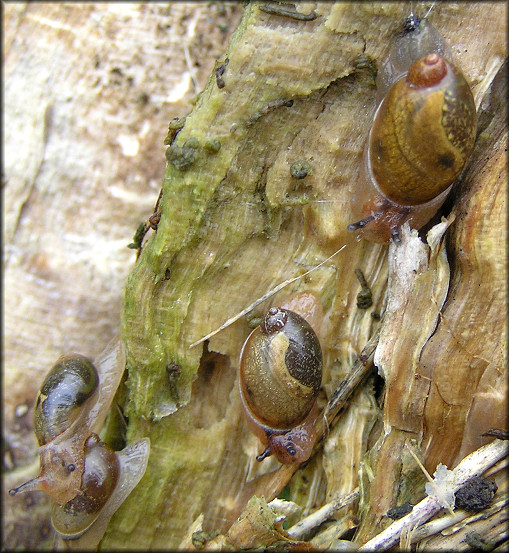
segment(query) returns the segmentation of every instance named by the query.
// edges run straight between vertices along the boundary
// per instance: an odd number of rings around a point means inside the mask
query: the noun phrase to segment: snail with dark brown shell
[[[412,228],[418,229],[428,222],[442,205],[454,182],[460,175],[473,150],[476,133],[476,108],[470,87],[460,70],[453,64],[450,50],[441,36],[428,22],[422,21],[415,29],[409,31],[394,44],[377,77],[378,92],[382,97],[375,113],[374,120],[365,149],[361,175],[352,203],[354,214],[360,220],[347,226],[350,231],[359,231],[360,236],[376,242],[400,241],[399,229],[407,220]]]
[[[260,439],[266,447],[265,451],[257,457],[258,462],[273,453],[281,463],[302,462],[309,458],[316,438],[313,429],[317,414],[316,398],[320,389],[322,376],[322,354],[319,341],[311,326],[298,314],[286,309],[271,307],[260,325],[248,337],[243,346],[240,357],[240,395],[250,428]]]
[[[33,490],[43,490],[53,499],[51,511],[52,523],[56,531],[66,539],[78,538],[93,525],[94,531],[90,535],[87,544],[92,545],[99,540],[111,516],[138,483],[146,469],[149,451],[149,440],[145,439],[132,443],[120,452],[116,452],[98,438],[97,432],[101,428],[125,367],[125,358],[122,345],[118,339],[110,343],[98,360],[99,372],[88,358],[74,353],[60,357],[46,377],[39,391],[34,412],[34,427],[39,446],[41,470],[39,476],[10,491],[10,495]]]
[[[83,404],[93,396],[97,391],[99,379],[96,369],[89,359],[79,354],[62,355],[46,377],[37,396],[34,414],[34,428],[39,446],[43,446],[64,432],[69,426],[83,412]]]

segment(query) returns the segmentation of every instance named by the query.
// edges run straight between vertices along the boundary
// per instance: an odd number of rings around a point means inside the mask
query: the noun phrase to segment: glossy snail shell
[[[404,205],[420,205],[428,202],[446,190],[459,175],[473,148],[476,128],[476,114],[474,100],[469,86],[459,69],[437,54],[428,54],[412,64],[406,78],[395,83],[379,107],[370,133],[368,158],[373,177],[379,188],[389,200]]]
[[[94,549],[102,537],[111,517],[139,482],[146,470],[151,443],[147,437],[130,444],[120,451],[116,452],[98,438],[96,434],[92,434],[86,442],[85,463],[80,492],[75,498],[63,505],[53,503],[51,511],[51,519],[53,527],[65,539],[80,540],[80,549]]]
[[[40,446],[45,445],[66,430],[70,425],[80,414],[83,403],[96,392],[99,380],[97,370],[90,360],[83,355],[75,354],[69,354],[59,358],[44,380],[37,397],[34,413],[34,430]]]
[[[37,397],[34,412],[34,429],[39,445],[41,471],[39,477],[20,487],[18,491],[27,491],[31,489],[39,489],[47,493],[56,503],[63,504],[75,497],[80,488],[85,460],[85,442],[94,429],[92,427],[98,413],[97,409],[101,395],[100,391],[98,371],[89,359],[82,355],[73,353],[60,357],[44,379]],[[123,360],[121,353],[114,359]]]
[[[268,447],[258,459],[274,453],[281,462],[303,461],[309,457],[313,443],[310,430],[314,421],[309,419],[312,410],[316,418],[316,398],[321,385],[322,371],[322,355],[319,341],[311,326],[299,315],[283,308],[271,308],[260,325],[248,337],[242,349],[240,359],[240,394],[250,427]]]
[[[86,531],[99,515],[102,509],[110,497],[119,479],[120,468],[118,460],[113,450],[106,444],[100,441],[96,434],[92,434],[85,444],[85,464],[79,494],[62,506],[55,502],[52,506],[52,523],[57,532],[68,537],[76,537]]]
[[[444,45],[437,42],[437,32],[427,23],[425,30],[412,32],[402,44],[398,42],[396,54],[390,53],[392,61],[383,66],[396,81],[389,82],[387,75],[382,75],[381,80],[385,89],[390,84],[376,111],[365,150],[361,178],[354,197],[355,215],[360,220],[348,226],[351,231],[360,231],[361,236],[376,242],[398,241],[400,227],[408,220],[412,228],[419,229],[435,214],[445,199],[453,183],[460,175],[473,150],[476,132],[476,110],[471,90],[461,71],[450,61],[437,52],[448,52]],[[435,33],[432,41],[418,40],[422,33]],[[411,62],[405,73],[401,75],[403,62]],[[412,54],[405,58],[405,48]]]

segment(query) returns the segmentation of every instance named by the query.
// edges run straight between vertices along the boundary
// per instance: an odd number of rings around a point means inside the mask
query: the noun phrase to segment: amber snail
[[[274,307],[270,309],[258,327],[253,330],[244,343],[240,356],[240,371],[239,386],[241,399],[250,429],[258,436],[267,449],[256,458],[260,461],[273,453],[281,463],[303,462],[309,458],[316,438],[313,429],[318,412],[316,400],[321,385],[322,373],[322,353],[319,341],[313,329],[306,320],[296,313],[286,309]]]
[[[99,541],[111,516],[138,483],[146,469],[149,451],[149,439],[143,439],[131,444],[117,453],[99,439],[97,433],[102,426],[125,366],[125,359],[122,345],[118,339],[110,343],[98,360],[99,371],[89,359],[82,355],[72,353],[59,358],[44,380],[37,397],[34,413],[34,428],[39,447],[41,469],[39,476],[8,492],[12,495],[33,490],[42,490],[52,498],[51,517],[54,528],[64,539],[76,539],[93,526],[88,545]]]
[[[460,175],[473,150],[476,133],[476,109],[471,90],[460,69],[453,64],[451,52],[442,36],[426,21],[414,22],[412,26],[404,26],[406,33],[393,46],[378,75],[379,102],[365,148],[360,178],[352,204],[357,222],[348,225],[348,231],[358,231],[359,236],[377,242],[400,241],[399,229],[407,220],[412,228],[418,229],[427,223],[443,204],[454,182]]]

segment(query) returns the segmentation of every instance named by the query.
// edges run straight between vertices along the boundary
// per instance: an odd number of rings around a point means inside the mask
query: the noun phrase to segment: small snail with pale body
[[[303,462],[310,457],[316,438],[313,428],[318,412],[316,400],[321,385],[322,373],[322,353],[319,341],[313,329],[305,319],[293,311],[281,308],[271,308],[259,326],[249,335],[244,344],[240,356],[240,376],[239,381],[240,395],[250,429],[257,435],[266,447],[263,453],[257,456],[258,462],[273,453],[281,463]]]
[[[471,90],[463,74],[452,62],[452,54],[443,37],[428,23],[412,16],[412,25],[405,25],[406,34],[396,41],[378,74],[379,102],[365,149],[360,179],[352,202],[354,214],[360,220],[349,225],[347,230],[358,231],[360,236],[376,242],[400,241],[399,229],[408,220],[412,228],[418,229],[428,222],[441,206],[472,152],[476,134],[476,110]]]
[[[109,344],[98,360],[99,372],[88,358],[74,353],[59,358],[44,380],[38,395],[34,412],[34,427],[39,446],[41,471],[39,476],[10,491],[10,495],[33,490],[42,490],[52,498],[51,517],[54,528],[64,539],[76,539],[87,531],[87,540],[83,545],[92,546],[99,541],[112,515],[138,483],[146,469],[150,447],[148,438],[130,444],[121,451],[116,452],[98,438],[97,433],[101,428],[125,367],[125,358],[122,343],[117,339]]]

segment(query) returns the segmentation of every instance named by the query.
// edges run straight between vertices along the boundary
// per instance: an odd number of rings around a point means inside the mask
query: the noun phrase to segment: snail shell
[[[360,182],[356,190],[353,204],[357,222],[348,226],[348,230],[359,231],[361,236],[376,242],[399,241],[399,228],[408,220],[413,228],[419,229],[434,215],[444,201],[453,183],[459,176],[473,149],[476,132],[476,110],[471,90],[463,74],[445,55],[450,56],[450,51],[438,32],[424,21],[418,29],[409,33],[396,43],[383,66],[378,82],[384,95],[377,108],[365,150]]]
[[[74,537],[83,533],[95,520],[111,495],[119,479],[120,468],[118,460],[113,450],[106,444],[100,441],[96,434],[92,434],[85,443],[85,461],[84,470],[81,481],[80,493],[63,505],[54,502],[52,506],[52,522],[54,527],[60,534],[70,537]]]
[[[76,354],[68,354],[60,357],[46,377],[37,396],[34,414],[34,429],[39,445],[42,446],[54,439],[68,428],[76,419],[82,411],[82,406],[97,391],[99,379],[96,368],[89,359],[82,355]]]
[[[149,452],[149,440],[145,439],[131,444],[120,452],[115,452],[97,437],[97,431],[101,428],[125,367],[125,356],[121,342],[115,338],[98,358],[97,369],[88,358],[74,353],[60,357],[44,380],[37,398],[34,413],[34,429],[39,445],[41,471],[39,476],[10,491],[11,495],[32,490],[43,490],[53,499],[52,522],[56,531],[66,538],[76,539],[93,524],[103,532],[110,517],[137,484],[146,470]],[[103,533],[94,531],[98,542]]]
[[[240,395],[250,428],[268,448],[256,459],[260,460],[273,453],[282,462],[301,462],[309,458],[314,442],[312,427],[317,414],[316,399],[321,385],[322,371],[322,354],[319,341],[311,326],[299,315],[286,309],[278,308],[271,308],[260,325],[248,337],[242,348],[240,359]]]
[[[93,547],[100,540],[111,517],[138,483],[146,470],[150,446],[147,438],[140,440],[129,445],[120,452],[114,452],[108,445],[101,441],[96,434],[92,434],[87,440],[85,447],[85,463],[80,492],[76,497],[61,506],[54,501],[51,511],[51,518],[53,526],[58,533],[66,539],[75,539],[87,532],[80,540],[80,547]]]
[[[81,355],[72,353],[60,357],[44,379],[37,397],[34,412],[34,429],[39,445],[41,471],[39,476],[15,489],[13,493],[32,490],[43,490],[57,503],[63,504],[75,497],[80,488],[85,462],[85,443],[93,430],[91,413],[99,399],[99,376],[96,368],[89,359]],[[124,358],[120,351],[117,360],[121,362]]]

